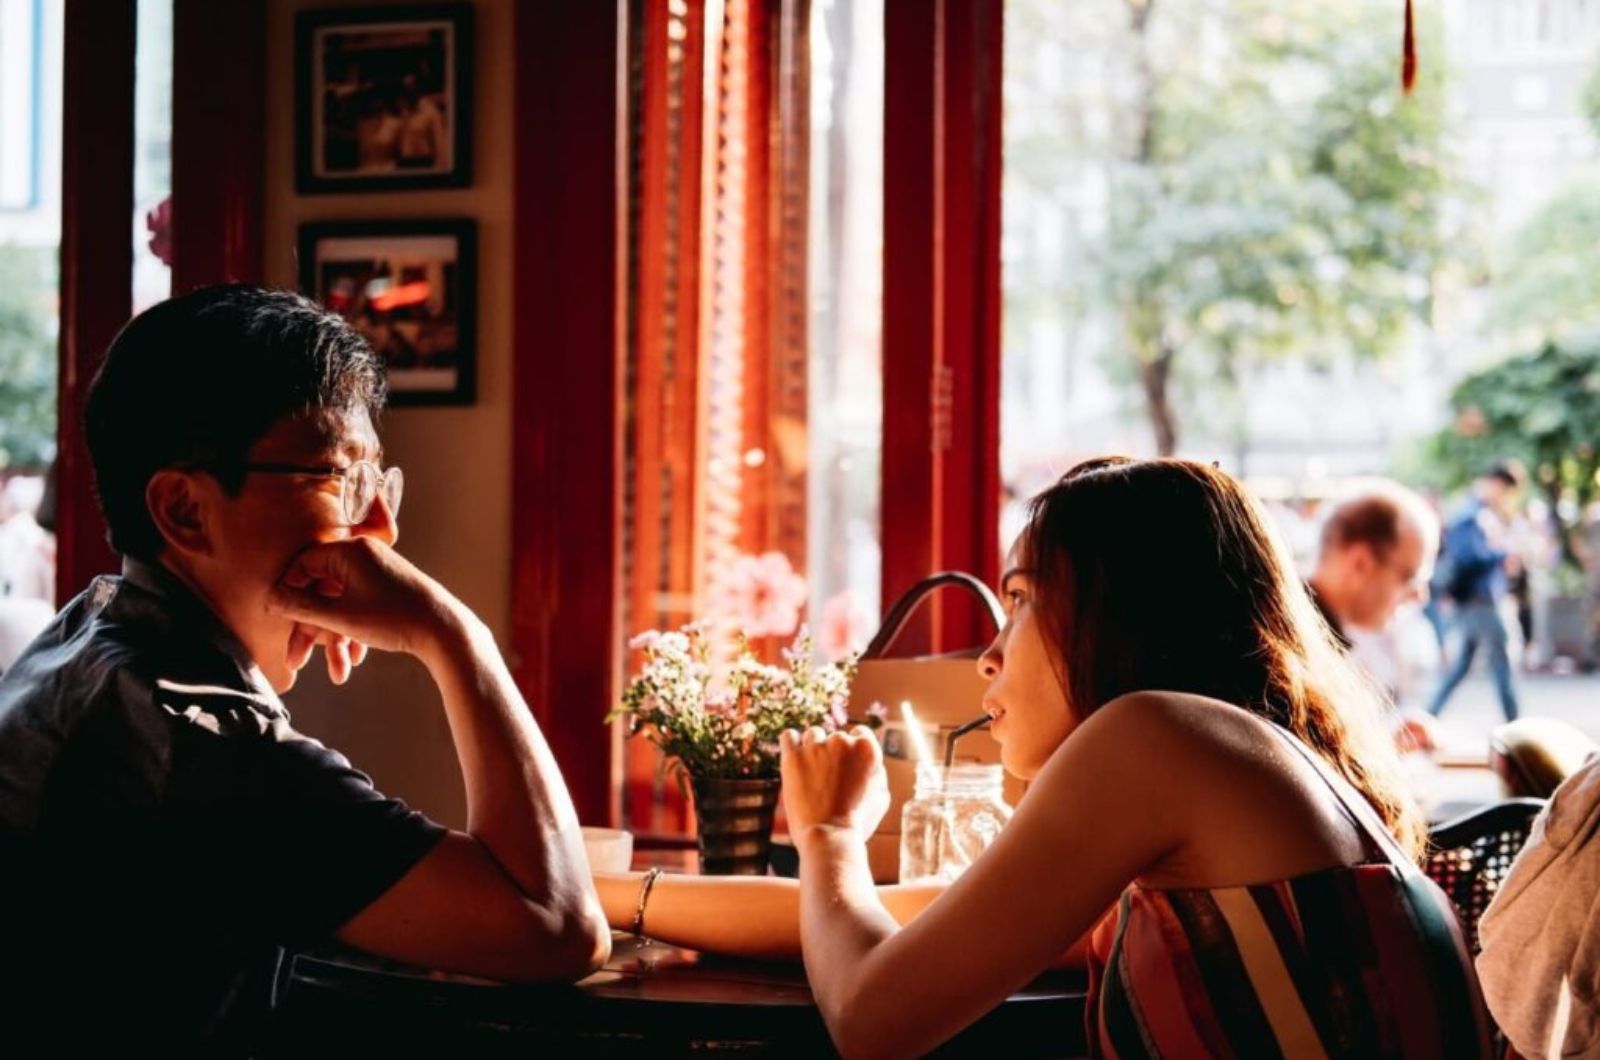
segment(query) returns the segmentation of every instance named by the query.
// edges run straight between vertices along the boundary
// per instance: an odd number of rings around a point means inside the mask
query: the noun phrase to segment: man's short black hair
[[[1527,475],[1521,463],[1513,459],[1508,459],[1495,462],[1483,471],[1479,478],[1497,479],[1511,489],[1521,490],[1526,485]]]
[[[205,287],[153,306],[128,322],[113,342],[89,390],[85,416],[86,437],[111,546],[124,555],[153,560],[165,545],[147,510],[145,495],[150,477],[168,467],[200,468],[212,473],[230,494],[241,488],[247,452],[279,419],[314,408],[363,409],[375,417],[386,395],[383,368],[366,340],[347,321],[296,293],[239,285]]]

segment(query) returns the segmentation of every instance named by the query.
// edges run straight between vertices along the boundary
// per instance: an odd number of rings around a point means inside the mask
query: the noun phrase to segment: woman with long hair
[[[1098,459],[1076,466],[1035,500],[1000,587],[1009,621],[978,662],[990,682],[984,702],[1007,769],[1032,782],[1010,824],[964,875],[936,897],[874,890],[863,844],[888,803],[878,744],[865,730],[826,735],[819,730],[784,735],[783,800],[799,855],[798,928],[806,969],[823,1016],[844,1055],[917,1055],[956,1034],[1079,943],[1089,962],[1088,1045],[1096,1056],[1195,1055],[1472,1057],[1485,1055],[1485,1020],[1466,946],[1446,898],[1419,873],[1423,826],[1398,782],[1395,752],[1380,723],[1376,695],[1341,655],[1257,505],[1231,477],[1207,465],[1181,460]],[[716,949],[708,921],[719,883],[666,884],[645,912],[651,934]],[[746,915],[725,899],[714,917],[739,940],[782,937],[786,911],[771,884]]]

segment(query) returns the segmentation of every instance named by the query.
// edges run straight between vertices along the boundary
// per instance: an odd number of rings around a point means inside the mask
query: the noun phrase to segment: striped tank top
[[[1447,898],[1403,852],[1365,800],[1290,734],[1283,734],[1326,780],[1346,815],[1364,836],[1370,853],[1361,864],[1331,868],[1276,882],[1224,888],[1160,890],[1131,885],[1091,938],[1086,1037],[1092,1056],[1124,1060],[1147,1057],[1489,1058],[1487,1017],[1463,933]]]

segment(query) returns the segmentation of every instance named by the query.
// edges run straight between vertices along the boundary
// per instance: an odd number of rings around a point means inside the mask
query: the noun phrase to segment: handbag
[[[1003,608],[992,590],[979,579],[964,572],[947,571],[928,576],[903,594],[888,611],[877,633],[863,651],[850,693],[849,714],[856,722],[871,725],[869,708],[878,703],[887,709],[881,725],[873,728],[882,746],[891,804],[867,845],[874,881],[880,884],[898,881],[902,808],[914,793],[916,768],[914,745],[900,711],[900,704],[910,702],[931,752],[942,763],[954,732],[983,715],[982,700],[989,682],[978,672],[977,661],[986,645],[935,655],[895,658],[887,654],[910,618],[935,590],[961,587],[977,597],[998,631],[1006,621]],[[953,762],[1000,763],[1000,746],[984,727],[962,734],[955,744]],[[1022,779],[1006,776],[1005,799],[1014,805],[1026,788]]]

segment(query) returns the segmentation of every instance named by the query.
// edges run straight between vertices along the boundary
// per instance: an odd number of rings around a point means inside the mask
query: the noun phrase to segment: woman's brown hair
[[[1033,501],[1021,548],[1034,583],[1035,604],[1073,712],[1083,717],[1120,695],[1147,689],[1203,694],[1241,707],[1290,731],[1323,757],[1366,797],[1406,848],[1419,854],[1426,838],[1419,815],[1400,783],[1398,759],[1381,721],[1378,693],[1341,651],[1298,578],[1278,535],[1270,530],[1261,508],[1232,477],[1206,464],[1176,459],[1138,460],[1109,456],[1078,464]]]

